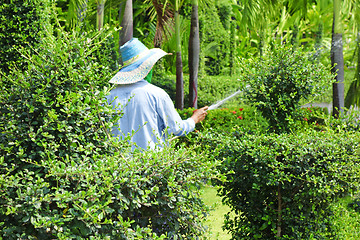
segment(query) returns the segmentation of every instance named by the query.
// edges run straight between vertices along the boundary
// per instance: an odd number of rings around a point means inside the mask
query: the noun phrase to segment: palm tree
[[[333,24],[332,33],[331,56],[331,63],[333,67],[332,71],[335,75],[336,82],[333,85],[333,115],[338,118],[340,113],[343,113],[344,103],[344,69],[343,50],[342,35],[340,21],[340,14],[341,0],[334,0],[333,7],[334,12],[333,13]]]
[[[69,3],[69,8],[66,15],[65,19],[66,23],[65,22],[66,27],[71,29],[72,28],[79,22],[83,22],[86,16],[86,13],[88,4],[88,0],[71,0]]]
[[[355,50],[356,52],[357,50],[357,63],[356,72],[354,78],[354,79],[351,83],[345,98],[345,107],[349,109],[351,105],[356,105],[358,108],[360,105],[360,29],[360,1],[358,0],[351,0],[350,3],[350,8],[352,13],[352,20],[355,24],[354,25],[354,32],[357,36],[357,46]]]
[[[197,108],[197,83],[199,64],[200,44],[199,33],[199,29],[198,6],[198,0],[193,0],[192,3],[191,27],[190,31],[189,44],[188,48],[189,50],[189,106],[192,107]]]
[[[154,46],[156,47],[160,47],[162,43],[164,38],[168,39],[173,32],[174,28],[174,13],[173,6],[166,1],[160,0],[144,0],[143,4],[148,4],[149,6],[145,8],[149,11],[150,19],[154,19],[156,16],[156,26],[154,40]]]
[[[332,3],[332,1],[328,0],[317,0],[316,3],[316,16],[318,20],[318,29],[315,36],[315,45],[314,47],[316,51],[316,55],[318,60],[321,55],[323,44],[323,33],[324,27],[326,23],[326,20],[325,20],[328,15],[331,6],[331,8],[333,8]]]
[[[120,29],[119,46],[121,46],[125,43],[133,38],[133,13],[132,0],[126,0],[121,2],[119,14],[121,30]]]
[[[357,38],[357,45],[356,49],[357,53],[357,63],[356,72],[354,77],[354,81],[352,81],[348,90],[345,100],[345,107],[350,109],[351,105],[356,105],[358,108],[360,105],[360,33],[359,31]]]
[[[181,53],[181,44],[180,19],[180,15],[179,11],[180,9],[179,4],[180,6],[180,0],[174,0],[175,4],[175,25],[176,45],[176,92],[175,107],[182,110],[184,107],[184,94],[183,73],[183,69]]]
[[[284,1],[270,0],[239,0],[237,5],[233,5],[233,13],[237,23],[237,26],[239,26],[239,33],[244,36],[248,36],[252,39],[257,38],[258,40],[258,51],[261,56],[263,49],[269,44],[273,42],[273,37],[274,32],[271,30],[274,30],[276,35],[282,35],[285,27],[292,24],[287,23],[290,17],[289,11],[294,8],[297,9],[300,7],[298,5],[290,4],[294,1],[282,0]],[[287,11],[286,5],[289,9]]]
[[[96,1],[97,7],[96,24],[96,26],[99,32],[103,27],[104,21],[104,11],[106,0],[98,0]]]
[[[80,22],[83,22],[84,18],[87,17],[92,18],[96,15],[96,29],[100,31],[104,25],[104,20],[105,6],[109,7],[109,6],[113,5],[117,7],[120,4],[127,0],[69,0],[68,7],[69,5],[65,18],[66,25],[68,28],[72,28]],[[87,16],[88,8],[91,12],[90,16]]]

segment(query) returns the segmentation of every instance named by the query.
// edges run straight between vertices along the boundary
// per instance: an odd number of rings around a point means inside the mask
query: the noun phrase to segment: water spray
[[[243,90],[239,90],[229,96],[221,100],[216,103],[211,105],[207,110],[207,111],[216,109],[227,101],[234,97],[243,92]],[[180,137],[178,136],[176,136],[168,140],[171,141],[172,141]],[[250,86],[248,85],[244,88],[248,88]]]
[[[230,99],[236,96],[242,92],[242,90],[238,90],[238,91],[227,97],[222,100],[220,100],[220,101],[216,103],[211,105],[208,109],[208,110],[212,110],[216,109]]]
[[[212,110],[216,109],[227,101],[234,97],[243,92],[243,90],[239,90],[229,96],[221,100],[216,103],[211,105],[208,109],[208,110]],[[250,86],[248,85],[244,88],[248,88]]]

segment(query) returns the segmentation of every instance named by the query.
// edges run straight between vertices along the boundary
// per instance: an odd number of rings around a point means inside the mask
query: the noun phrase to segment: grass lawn
[[[210,212],[210,213],[205,224],[209,227],[209,231],[208,235],[209,239],[214,240],[226,240],[231,238],[231,235],[227,233],[228,232],[222,230],[222,228],[224,220],[224,214],[228,212],[231,209],[227,206],[222,204],[221,199],[220,197],[216,195],[217,191],[215,187],[206,187],[203,191],[202,198],[203,196],[204,203],[214,209]]]

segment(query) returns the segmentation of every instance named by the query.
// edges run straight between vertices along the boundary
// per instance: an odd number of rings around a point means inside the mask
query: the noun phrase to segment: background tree
[[[175,107],[178,109],[183,109],[184,107],[184,90],[183,71],[183,67],[181,53],[181,42],[180,21],[180,0],[174,0],[175,12],[175,25],[176,47],[176,92]]]
[[[333,15],[332,41],[331,48],[331,63],[333,67],[331,71],[337,75],[335,77],[336,81],[333,85],[333,115],[338,117],[340,113],[343,113],[344,103],[344,65],[343,52],[342,33],[342,29],[340,21],[340,16],[341,0],[334,0]]]
[[[127,0],[122,2],[119,13],[120,13],[120,22],[121,30],[120,28],[119,46],[121,46],[125,43],[133,38],[133,11],[132,0]]]
[[[350,0],[349,3],[350,5],[352,22],[354,22],[355,23],[353,28],[354,30],[352,34],[357,35],[356,40],[357,43],[356,46],[354,55],[356,56],[357,54],[356,71],[354,76],[354,80],[351,83],[345,98],[345,107],[350,109],[351,105],[353,105],[360,106],[360,30],[359,32],[360,26],[360,1],[358,0]]]
[[[106,0],[98,0],[96,1],[97,7],[96,24],[97,28],[99,31],[103,28],[104,22],[104,11]]]
[[[355,74],[354,79],[351,83],[351,84],[346,95],[345,102],[345,106],[346,108],[350,108],[353,105],[358,106],[356,107],[360,106],[360,32],[358,33],[357,44],[357,65]]]
[[[189,106],[192,107],[197,108],[197,83],[199,64],[200,45],[199,32],[198,6],[198,0],[193,0],[192,3],[191,27],[190,31],[189,44]]]

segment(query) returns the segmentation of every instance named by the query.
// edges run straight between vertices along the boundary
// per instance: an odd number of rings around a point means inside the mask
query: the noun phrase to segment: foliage
[[[235,140],[231,138],[214,138],[212,147],[219,151],[219,159],[225,158],[220,171],[226,175],[226,181],[219,183],[221,188],[219,193],[223,198],[224,203],[231,206],[233,217],[228,214],[225,223],[225,229],[230,231],[234,239],[328,239],[335,234],[331,220],[332,212],[329,206],[332,200],[358,188],[359,174],[358,168],[360,149],[359,145],[360,135],[356,132],[348,132],[344,131],[336,132],[330,130],[321,132],[312,130],[291,134],[286,133],[280,134],[255,135],[247,134],[240,136]]]
[[[242,85],[237,78],[224,76],[200,76],[198,80],[198,106],[204,106],[208,105],[209,106],[225,98],[239,90],[242,89]],[[243,99],[243,94],[241,94],[228,101],[237,104]],[[185,89],[188,89],[187,85],[185,85]],[[185,93],[188,94],[187,90]],[[185,82],[188,84],[188,81]]]
[[[151,83],[163,89],[170,97],[173,101],[175,101],[176,93],[176,76],[170,74],[166,72],[164,66],[163,67],[164,60],[160,59],[157,64],[154,65],[153,70],[153,75],[151,79]]]
[[[359,239],[360,235],[359,228],[360,230],[360,225],[359,198],[355,196],[347,196],[332,204],[331,203],[331,207],[334,212],[334,224],[336,228],[337,234],[338,239]]]
[[[198,189],[215,172],[215,167],[210,163],[202,161],[202,157],[196,154],[190,149],[179,148],[174,152],[171,146],[160,152],[130,152],[127,142],[120,142],[113,139],[108,131],[121,115],[113,110],[105,98],[109,90],[107,84],[109,77],[113,75],[108,66],[101,65],[93,54],[101,45],[102,34],[111,35],[105,32],[101,34],[72,32],[68,34],[59,28],[55,36],[50,35],[43,39],[37,55],[32,55],[30,51],[22,50],[29,67],[24,71],[14,71],[9,75],[1,75],[0,121],[0,237],[7,239],[137,239],[192,238],[200,236],[205,231],[201,221],[206,215],[207,209],[200,198]],[[4,87],[4,82],[8,82],[8,87]]]
[[[245,91],[249,102],[255,104],[262,114],[268,121],[272,129],[276,132],[288,132],[294,127],[294,123],[299,117],[300,100],[309,98],[323,92],[330,87],[334,79],[329,68],[314,60],[314,55],[310,52],[304,52],[300,49],[295,49],[290,46],[282,45],[284,46],[276,46],[263,57],[247,62],[242,69],[241,80],[248,86]]]
[[[224,14],[221,16],[219,16],[219,12],[215,4],[209,4],[208,8],[199,8],[199,30],[201,42],[200,44],[201,48],[200,57],[203,61],[200,61],[200,68],[204,68],[206,74],[211,75],[218,75],[223,74],[229,65],[230,43],[230,33],[223,27],[230,23],[222,23],[220,17],[225,20],[229,20],[229,17]],[[218,6],[222,12],[227,7],[223,4]]]
[[[354,210],[359,213],[360,213],[360,200],[358,196],[357,198],[353,199],[348,205],[348,207]]]
[[[101,47],[96,50],[93,54],[96,58],[99,63],[104,66],[108,66],[111,71],[115,71],[118,70],[120,65],[119,60],[119,54],[115,49],[115,45],[114,38],[109,36],[102,41],[101,42]],[[103,27],[107,29],[107,26]]]
[[[347,93],[351,88],[351,86],[353,83],[355,72],[355,70],[354,69],[346,68],[344,74],[344,92]],[[316,102],[320,103],[324,102],[325,103],[331,103],[332,101],[332,97],[333,91],[332,93],[332,88],[327,88],[327,90],[320,95],[315,96],[312,102]],[[304,103],[308,103],[308,101],[303,101]]]
[[[244,106],[239,108],[225,108],[210,110],[204,121],[198,124],[195,130],[204,132],[209,131],[213,131],[225,133],[233,133],[237,131],[241,132],[245,131],[252,132],[265,132],[268,126],[265,119],[261,118],[261,114],[257,113],[255,109],[249,106]],[[183,120],[190,117],[196,109],[190,108],[178,111]]]
[[[42,32],[47,23],[49,23],[49,2],[37,0],[29,1],[15,0],[13,1],[5,0],[0,6],[0,68],[4,73],[8,73],[12,67],[13,64],[16,64],[18,68],[26,68],[23,61],[20,53],[16,49],[16,47],[23,46],[35,47],[40,41],[44,34]]]
[[[67,31],[73,31],[75,30],[81,32],[93,31],[96,30],[96,15],[97,1],[93,1],[73,0],[69,1],[57,0],[56,3],[57,18],[56,19],[60,26]],[[101,41],[101,47],[99,47],[94,51],[93,56],[95,56],[100,64],[105,66],[109,66],[111,71],[118,70],[120,65],[119,61],[118,42],[119,34],[116,27],[109,24],[105,24],[102,28],[111,29],[112,35],[107,37],[101,36],[103,37],[98,39],[105,38]],[[110,13],[111,9],[111,0],[108,0],[107,5],[107,9]],[[109,15],[111,16],[111,12]]]
[[[333,120],[329,120],[330,116],[327,108],[315,107],[305,107],[307,108],[303,108],[299,109],[299,119],[296,124],[296,127],[299,129],[308,128],[312,128],[316,130],[324,130],[327,128],[328,122]]]
[[[209,106],[230,95],[240,89],[242,84],[235,77],[223,76],[199,76],[198,81],[198,105],[202,107],[207,105]],[[176,76],[171,74],[167,73],[162,69],[161,64],[156,64],[154,70],[154,74],[152,80],[153,84],[162,88],[168,93],[172,100],[176,99],[175,98],[175,80]],[[239,96],[235,97],[224,105],[228,107],[234,105],[238,105],[241,100],[243,96],[240,94]],[[189,75],[184,75],[184,81],[185,99],[188,99],[188,93]],[[186,101],[185,107],[188,107],[188,102]]]

